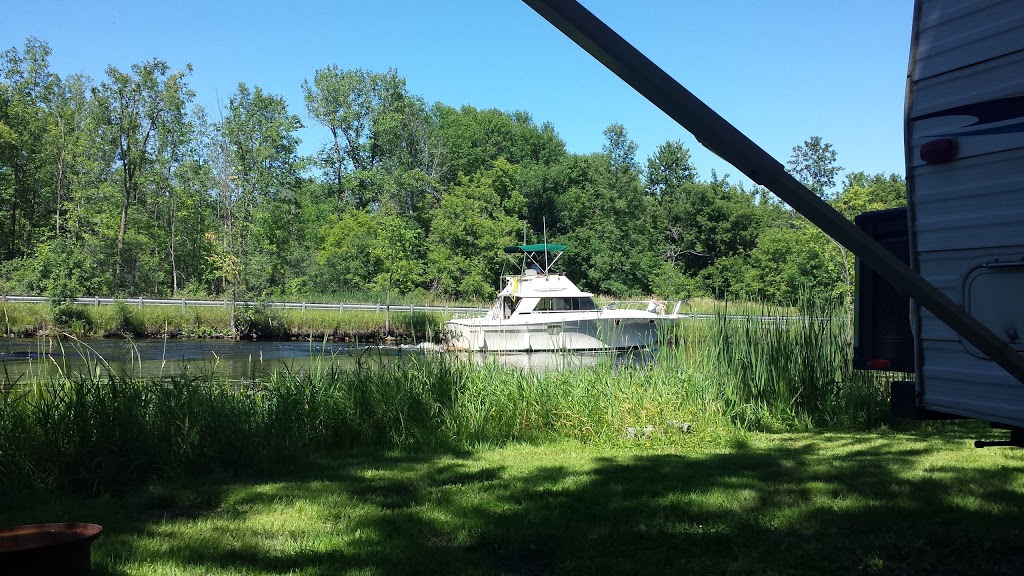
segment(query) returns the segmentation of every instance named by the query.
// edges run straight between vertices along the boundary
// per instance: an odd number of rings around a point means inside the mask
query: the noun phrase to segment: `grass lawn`
[[[149,486],[127,494],[88,498],[53,493],[0,498],[0,525],[71,520],[101,523],[105,534],[92,546],[96,574],[659,574],[1024,574],[1024,460],[1020,451],[1006,448],[973,449],[972,439],[1000,436],[979,424],[944,423],[896,432],[767,435],[738,432],[713,444],[671,441],[597,446],[568,442],[486,448],[466,453],[361,455],[320,458],[306,467],[272,477],[193,480]]]

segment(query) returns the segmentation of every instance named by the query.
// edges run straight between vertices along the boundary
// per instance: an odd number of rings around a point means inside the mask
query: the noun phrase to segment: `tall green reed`
[[[368,352],[353,365],[337,363],[327,354],[297,368],[284,367],[264,373],[257,364],[244,381],[227,381],[201,368],[163,377],[119,376],[99,359],[82,374],[60,370],[44,379],[17,383],[2,392],[0,400],[0,487],[66,485],[88,490],[105,489],[163,474],[273,470],[299,464],[304,457],[326,451],[392,448],[471,448],[477,445],[565,438],[597,443],[633,441],[715,442],[740,428],[778,430],[872,425],[884,417],[887,382],[873,373],[854,372],[850,364],[850,319],[829,309],[807,309],[799,319],[764,315],[730,316],[726,310],[713,319],[684,320],[663,333],[663,344],[653,364],[619,365],[612,356],[593,365],[557,371],[536,372],[456,357],[410,354],[383,356]],[[694,432],[681,436],[673,425],[690,422]]]
[[[69,486],[87,490],[114,488],[160,474],[184,474],[214,471],[274,470],[302,462],[302,457],[326,451],[374,448],[468,448],[481,444],[565,438],[602,442],[621,439],[627,428],[664,427],[672,419],[709,422],[689,393],[685,375],[669,369],[616,367],[610,363],[571,371],[535,373],[493,364],[481,366],[454,358],[418,355],[399,358],[368,355],[354,366],[344,367],[323,356],[302,369],[281,368],[243,382],[228,382],[201,370],[159,378],[117,375],[101,365],[81,373],[64,373],[5,392],[0,420],[0,485]]]
[[[845,308],[809,301],[801,307],[803,313],[798,316],[781,316],[766,308],[762,313],[732,314],[728,308],[721,309],[713,319],[685,321],[669,336],[678,342],[677,354],[702,381],[708,392],[719,398],[723,408],[734,422],[745,428],[773,430],[820,427],[860,427],[881,421],[886,409],[888,382],[894,375],[855,371],[852,367],[852,322]]]

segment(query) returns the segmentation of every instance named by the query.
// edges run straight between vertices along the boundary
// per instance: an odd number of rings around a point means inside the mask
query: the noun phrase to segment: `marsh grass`
[[[161,475],[276,469],[300,466],[305,456],[332,450],[389,449],[467,449],[484,445],[569,439],[595,445],[646,444],[668,441],[698,444],[733,430],[787,431],[864,429],[886,421],[888,376],[853,371],[849,360],[850,326],[846,317],[824,310],[797,318],[759,314],[740,318],[723,312],[712,319],[683,320],[664,335],[666,342],[652,363],[619,365],[610,356],[594,365],[559,371],[534,372],[489,362],[482,365],[456,357],[415,354],[394,358],[367,352],[353,364],[342,366],[329,355],[315,356],[299,370],[286,365],[266,373],[255,363],[244,381],[228,381],[200,368],[157,378],[118,375],[96,357],[92,368],[75,374],[63,369],[47,380],[18,383],[5,391],[0,426],[0,485],[41,486],[71,485],[91,490],[113,488]]]
[[[886,421],[889,381],[913,377],[906,374],[857,371],[852,368],[852,322],[845,309],[807,303],[799,317],[781,313],[777,308],[764,308],[753,313],[737,314],[724,306],[712,318],[683,320],[663,335],[663,340],[673,343],[666,352],[689,371],[718,401],[730,420],[743,428],[770,431],[825,429],[860,429]]]
[[[54,314],[53,308],[45,304],[4,303],[0,318],[0,332],[8,335],[29,336],[45,332],[52,334],[69,333],[79,337],[136,337],[226,338],[231,336],[231,314],[228,306],[167,306],[139,305],[130,301],[120,301],[110,306],[64,305]],[[236,325],[240,337],[264,339],[293,338],[315,339],[330,338],[371,340],[387,336],[385,314],[371,310],[279,309],[256,305],[237,308]],[[401,310],[393,306],[391,336],[402,339],[429,340],[435,338],[446,317],[443,313]]]
[[[473,446],[567,438],[602,444],[623,442],[628,427],[638,431],[630,441],[643,443],[683,434],[671,422],[699,422],[694,437],[721,432],[729,423],[708,407],[715,402],[694,394],[685,374],[668,368],[597,366],[573,371],[533,373],[496,365],[481,366],[458,359],[417,354],[404,359],[368,354],[347,368],[321,356],[300,371],[283,367],[239,383],[222,380],[207,372],[185,372],[159,378],[119,376],[97,359],[93,368],[77,373],[62,371],[47,380],[19,383],[4,392],[0,434],[0,486],[69,486],[89,491],[114,489],[160,475],[279,469],[301,464],[305,456],[331,450],[428,448],[435,449],[467,449]]]

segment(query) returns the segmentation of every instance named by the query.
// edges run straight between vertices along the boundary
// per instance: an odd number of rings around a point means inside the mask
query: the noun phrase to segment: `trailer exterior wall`
[[[1018,349],[1024,350],[1024,293],[1024,0],[920,0],[917,6],[907,108],[907,164],[910,223],[915,266],[924,277]],[[984,356],[923,308],[916,307],[919,364],[917,375],[922,408],[1024,427],[1024,386]],[[952,161],[929,164],[921,159],[921,145],[943,138],[956,141],[956,157]]]

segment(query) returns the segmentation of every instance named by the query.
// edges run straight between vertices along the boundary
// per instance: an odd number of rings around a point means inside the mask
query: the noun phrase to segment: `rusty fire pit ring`
[[[84,523],[52,523],[44,524],[24,525],[0,529],[0,573],[12,575],[29,574],[53,574],[86,575],[90,573],[91,554],[90,545],[102,533],[102,527],[96,524]]]

